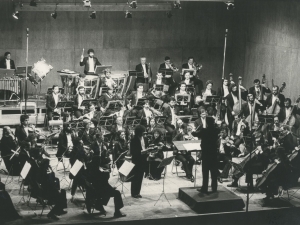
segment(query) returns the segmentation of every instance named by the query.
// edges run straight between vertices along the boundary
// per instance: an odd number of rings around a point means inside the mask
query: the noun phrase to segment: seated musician
[[[176,108],[180,108],[177,110],[183,111],[184,116],[185,115],[189,115],[190,114],[190,110],[189,108],[191,104],[191,102],[186,102],[180,101],[182,102],[177,101],[177,103],[181,106],[176,106]],[[191,96],[187,93],[186,88],[186,84],[183,82],[181,82],[179,90],[175,92],[175,97],[179,95],[187,95]]]
[[[175,107],[176,101],[174,97],[170,97],[168,101],[169,101],[169,107],[164,108],[163,115],[165,117],[166,117],[165,125],[165,129],[170,133],[171,133],[173,137],[173,133],[175,129],[176,123],[176,119],[177,109],[175,109]]]
[[[62,209],[67,208],[66,190],[60,188],[60,183],[58,178],[56,178],[54,173],[51,168],[49,159],[41,159],[38,149],[30,150],[30,155],[32,159],[27,161],[32,165],[30,171],[28,175],[31,189],[31,195],[34,199],[37,196],[41,196],[43,199],[48,200],[48,204],[54,205],[46,216],[50,219],[56,220],[60,219],[56,216],[59,216],[68,213]]]
[[[285,107],[284,106],[284,102],[285,98],[283,94],[279,93],[279,88],[276,84],[272,89],[272,94],[268,95],[266,100],[266,104],[267,110],[272,108],[273,105],[274,107],[275,102],[281,108]],[[270,115],[270,113],[274,114],[275,110],[272,111],[274,112],[268,112]],[[278,112],[277,115],[279,112],[278,110]]]
[[[246,172],[246,181],[249,185],[250,189],[253,189],[253,173],[260,173],[265,169],[266,169],[269,163],[269,159],[268,158],[264,152],[268,147],[265,143],[263,136],[261,132],[256,132],[254,135],[255,140],[254,149],[251,153],[247,155],[241,163],[234,167],[233,175],[232,180],[233,178],[233,182],[230,184],[226,186],[231,187],[238,187],[238,181]]]
[[[121,130],[120,130],[118,131],[117,131],[115,140],[113,142],[113,158],[114,164],[115,162],[118,169],[122,166],[122,165],[125,159],[125,155],[124,153],[120,159],[121,154],[129,150],[129,144],[127,140],[125,131]],[[117,159],[117,163],[116,161]]]
[[[194,182],[194,177],[192,173],[192,169],[195,162],[194,158],[192,157],[190,152],[188,152],[185,150],[174,150],[173,153],[174,156],[175,154],[175,159],[181,162],[182,162],[183,168],[186,173],[186,177],[192,182]],[[172,139],[175,141],[184,141],[184,135],[186,134],[186,130],[187,128],[186,124],[182,124],[178,131],[178,134]]]
[[[190,77],[195,86],[196,92],[196,94],[200,94],[203,87],[203,83],[199,78],[197,74],[197,73],[201,68],[201,66],[197,65],[196,64],[194,61],[194,57],[188,57],[188,62],[183,64],[182,65],[182,70],[187,69],[194,70],[193,75],[189,74],[192,76]],[[184,75],[184,70],[183,73]]]
[[[234,117],[235,119],[232,124],[231,135],[231,140],[235,141],[234,142],[234,146],[240,151],[238,156],[241,157],[242,157],[249,153],[248,152],[244,142],[244,138],[243,137],[247,136],[250,132],[249,127],[247,121],[243,120],[239,115],[235,115]]]
[[[99,106],[102,113],[104,113],[105,116],[106,114],[106,116],[111,114],[113,112],[109,109],[106,109],[107,106],[109,102],[114,100],[113,88],[108,87],[107,92],[101,95],[100,99],[99,97],[98,106]]]
[[[114,199],[114,209],[115,207],[114,217],[124,217],[127,216],[120,211],[124,206],[120,191],[117,190],[110,185],[108,181],[110,176],[110,170],[106,169],[108,168],[107,162],[108,163],[106,152],[102,149],[97,147],[93,150],[96,150],[92,159],[87,165],[87,175],[88,173],[87,181],[90,183],[87,185],[86,196],[86,205],[88,213],[91,213],[91,208],[94,202],[94,208],[100,212],[100,216],[102,214],[107,215],[103,205],[107,205],[107,204],[112,196]],[[97,134],[96,146],[101,146],[102,138],[102,134]]]
[[[29,116],[27,115],[21,115],[20,118],[20,122],[21,124],[17,126],[15,132],[15,136],[19,144],[20,146],[24,140],[28,137],[29,133],[28,128],[29,130],[28,124],[29,120]]]
[[[97,127],[99,121],[101,116],[101,112],[97,111],[96,112],[96,108],[94,104],[95,103],[89,102],[88,108],[89,112],[78,118],[81,119],[85,119],[89,120],[92,124],[91,123],[92,127]]]
[[[164,126],[162,125],[157,124],[156,120],[153,116],[152,118],[150,118],[149,126],[147,126],[147,131],[148,133],[152,132],[158,128],[160,128],[164,129]]]
[[[138,113],[138,118],[141,118],[142,119],[141,124],[142,125],[146,127],[149,125],[150,121],[150,119],[154,117],[154,114],[151,108],[150,107],[150,103],[147,99],[144,103],[143,109],[141,109]]]
[[[51,120],[52,120],[53,115],[58,116],[62,113],[60,111],[57,107],[56,109],[57,104],[60,100],[61,96],[59,92],[60,91],[58,85],[53,85],[52,90],[53,88],[53,92],[51,94],[47,95],[46,104],[47,111],[47,115],[48,121]]]
[[[274,131],[279,131],[281,127],[281,124],[278,117],[279,116],[275,116],[274,118],[274,122],[271,127],[270,129]]]
[[[167,148],[166,147],[163,143],[164,141],[163,134],[160,129],[155,129],[152,133],[152,140],[149,142],[151,146],[152,145],[156,146],[158,148],[157,151],[153,152],[150,153],[147,159],[148,163],[148,170],[146,170],[146,174],[150,180],[152,179],[157,180],[161,179],[161,175],[164,169],[164,167],[162,167],[158,168],[159,165],[164,157],[163,150]]]
[[[15,61],[11,59],[11,53],[9,52],[5,52],[4,57],[5,58],[0,61],[0,68],[7,69],[14,69],[15,71],[16,67],[14,62]]]
[[[73,83],[72,82],[72,86],[74,84],[74,90],[73,94],[75,95],[78,94],[79,90],[78,92],[78,88],[82,86],[83,88],[85,85],[85,80],[86,74],[80,74],[75,78],[75,82]]]
[[[134,91],[129,95],[126,97],[126,105],[128,109],[128,110],[132,110],[130,114],[136,116],[138,112],[137,110],[133,108],[133,107],[137,105],[139,99],[146,98],[147,96],[145,92],[144,93],[144,88],[143,84],[137,84],[137,90],[136,92]]]
[[[239,105],[239,98],[238,89],[236,85],[237,84],[231,84],[229,87],[229,93],[226,97],[227,111],[227,117],[229,125],[230,131],[232,128],[232,124],[234,120],[234,117],[236,114],[234,110],[234,106],[237,105]],[[247,89],[240,85],[241,86],[239,86],[242,92],[241,91],[241,96],[242,100],[246,101],[247,96],[248,92]]]
[[[90,126],[91,125],[90,121],[84,121],[84,129],[82,129],[78,132],[78,136],[81,137],[82,140],[84,145],[90,146],[93,142],[94,140],[93,138],[95,134],[95,129]]]
[[[264,97],[267,92],[267,94],[271,93],[271,91],[268,87],[267,88],[265,84],[260,84],[260,80],[259,79],[255,79],[254,82],[254,86],[249,88],[249,93],[251,93],[255,99],[256,99],[260,101],[260,100],[264,100]]]
[[[112,140],[116,140],[118,138],[117,133],[117,132],[122,131],[124,131],[127,139],[128,139],[129,135],[129,131],[127,126],[125,126],[123,122],[123,118],[120,116],[119,115],[116,119],[116,123],[111,126],[110,130],[111,134],[111,138]]]
[[[104,74],[105,74],[105,78],[104,83],[103,81],[104,86],[108,87],[108,88],[113,90],[113,89],[117,88],[117,84],[116,83],[111,77],[111,72],[109,71],[105,71]]]
[[[140,60],[140,64],[136,65],[135,70],[138,72],[143,72],[144,76],[145,77],[137,77],[136,82],[136,84],[141,83],[150,83],[152,79],[152,73],[151,69],[147,63],[146,62],[146,57],[141,57]]]
[[[87,74],[95,74],[95,69],[97,65],[102,65],[96,57],[94,57],[94,51],[93,49],[89,49],[87,53],[88,53],[88,57],[83,57],[85,56],[81,55],[80,66],[84,66],[84,73]]]
[[[31,134],[27,137],[26,142],[30,142],[30,150],[37,150],[37,151],[39,154],[39,159],[41,159],[44,157],[42,156],[50,158],[50,154],[45,150],[45,147],[39,146],[37,145],[38,137],[36,134]]]
[[[190,73],[188,72],[187,71],[184,75],[185,80],[184,78],[183,82],[187,85],[191,85],[194,86],[194,81],[191,80],[191,76],[192,77]]]
[[[69,154],[73,147],[73,141],[75,137],[75,136],[72,131],[71,127],[69,123],[64,123],[63,126],[63,130],[60,132],[58,140],[58,150],[56,155],[59,161],[63,155],[69,155]]]
[[[153,86],[155,89],[155,85],[165,85],[165,83],[163,81],[163,77],[162,73],[157,72],[156,78],[157,79],[153,80]]]
[[[75,117],[78,118],[84,114],[85,107],[83,106],[81,106],[82,101],[88,99],[85,93],[85,88],[83,86],[79,86],[78,89],[78,93],[75,97],[73,107]]]
[[[12,150],[15,151],[16,151],[18,147],[18,143],[16,139],[15,135],[13,135],[12,131],[9,126],[4,126],[3,129],[3,133],[0,144],[1,154],[1,156],[4,162],[4,164],[9,175],[14,176],[18,176],[20,172],[19,164],[17,158],[18,157],[12,157],[14,158],[10,159],[13,153]]]
[[[286,98],[284,101],[284,107],[281,108],[278,116],[281,123],[285,124],[290,126],[291,130],[296,133],[296,131],[299,126],[299,124],[298,117],[300,113],[300,109],[298,107],[296,102],[294,106],[292,106],[290,98]]]
[[[216,91],[214,90],[212,90],[213,84],[212,80],[208,80],[206,83],[206,87],[205,89],[202,93],[202,97],[205,102],[207,96],[209,96],[216,95]]]
[[[291,163],[285,153],[287,151],[282,147],[278,147],[277,149],[276,147],[276,152],[277,158],[274,163],[269,165],[267,169],[262,172],[263,176],[262,177],[257,179],[257,183],[256,187],[258,187],[262,192],[266,194],[266,197],[262,200],[264,200],[264,202],[263,206],[268,206],[272,203],[270,200],[274,199],[274,195],[278,195],[280,192],[279,187],[283,187],[281,188],[286,191],[289,186],[290,182],[290,178],[293,170]]]
[[[104,137],[102,133],[100,132],[101,133],[96,133],[95,137],[95,141],[94,142],[91,146],[91,150],[93,150],[94,154],[99,156],[103,165],[106,165],[110,163],[108,148],[106,143],[104,143]]]

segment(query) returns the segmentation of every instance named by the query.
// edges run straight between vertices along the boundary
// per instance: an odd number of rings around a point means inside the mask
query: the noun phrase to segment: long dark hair
[[[137,125],[135,128],[135,137],[141,138],[143,135],[143,134],[145,131],[146,130],[144,126],[140,125]]]

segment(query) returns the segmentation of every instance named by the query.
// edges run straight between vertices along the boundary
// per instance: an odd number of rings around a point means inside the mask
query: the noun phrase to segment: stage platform
[[[57,177],[61,180],[61,188],[66,189],[68,202],[67,214],[59,217],[60,221],[51,221],[46,216],[50,209],[46,207],[41,217],[35,215],[33,211],[22,201],[22,191],[19,195],[20,181],[17,176],[12,179],[8,179],[9,184],[6,185],[6,189],[10,195],[19,213],[23,218],[15,221],[7,222],[8,225],[23,224],[96,224],[108,222],[124,224],[134,224],[138,225],[149,224],[163,225],[170,224],[174,225],[181,224],[232,224],[256,224],[297,224],[296,221],[300,221],[300,190],[297,188],[289,189],[290,201],[285,193],[283,197],[276,199],[274,206],[262,207],[262,199],[266,195],[259,193],[250,194],[249,212],[245,213],[245,208],[239,211],[199,214],[192,209],[178,198],[179,189],[194,188],[194,183],[192,183],[184,177],[185,173],[182,172],[178,165],[178,176],[174,167],[172,172],[172,164],[168,166],[165,184],[165,193],[170,203],[163,197],[154,205],[162,192],[163,184],[162,180],[155,181],[144,178],[141,194],[144,197],[140,199],[135,199],[130,196],[130,183],[125,183],[124,193],[126,197],[123,196],[124,204],[123,213],[127,214],[127,218],[113,218],[114,208],[113,200],[111,199],[105,208],[107,212],[107,216],[100,216],[96,210],[93,214],[88,214],[84,206],[84,199],[80,190],[77,190],[74,203],[70,201],[71,197],[69,187],[69,182],[68,173],[65,180],[63,175],[62,164],[60,163],[56,170],[57,160],[54,155],[56,150],[48,151],[51,155],[51,166],[53,167]],[[227,188],[226,185],[230,183],[232,179],[228,179],[218,186],[218,192],[210,197],[216,197],[223,192],[230,193],[239,197],[246,203],[246,194],[238,192],[237,188]],[[110,182],[112,186],[117,186],[117,172],[116,170],[111,173]],[[201,187],[201,166],[197,166],[197,187]],[[34,208],[36,201],[31,199],[29,206]],[[244,177],[240,181],[240,186],[245,186]],[[40,215],[41,208],[39,205],[35,212]],[[4,183],[7,176],[1,174],[1,179]],[[24,195],[26,201],[28,193],[25,188]],[[1,162],[0,169],[4,169],[4,164]],[[116,188],[121,191],[121,185]],[[64,164],[68,166],[67,159]]]

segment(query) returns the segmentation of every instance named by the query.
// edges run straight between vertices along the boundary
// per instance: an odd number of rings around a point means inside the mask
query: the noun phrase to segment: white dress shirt
[[[171,121],[172,125],[174,125],[175,127],[176,123],[175,112],[173,107],[170,107],[172,118],[172,123]]]
[[[106,85],[110,88],[114,88],[114,87],[116,84],[114,80],[112,78],[108,79],[106,77]]]
[[[239,102],[239,100],[233,93],[232,95],[234,103],[235,104]]]
[[[82,97],[79,93],[78,98],[78,107],[80,107],[82,102],[84,99],[84,94]]]
[[[192,65],[188,63],[189,69],[193,69],[193,65]]]
[[[10,62],[10,60],[6,59],[6,69],[11,69]]]
[[[117,131],[123,130],[123,127],[119,125],[117,125]]]
[[[67,147],[73,147],[72,137],[71,134],[67,134]]]
[[[58,94],[54,94],[53,92],[53,96],[55,101],[55,108],[59,100],[59,98]]]
[[[220,139],[220,145],[219,152],[223,154],[225,153],[224,146],[225,140],[224,139]]]
[[[206,128],[206,118],[201,118],[202,124],[203,124],[203,128]]]
[[[142,150],[143,150],[147,149],[145,147],[145,142],[143,137],[141,137],[141,142]]]
[[[27,137],[28,137],[28,127],[24,127],[25,132]]]
[[[170,68],[169,64],[164,63],[166,64],[165,65],[166,69],[170,69]]]
[[[148,125],[151,117],[152,117],[152,113],[148,108],[144,108],[145,115],[146,115],[147,123]]]
[[[291,114],[292,110],[291,106],[290,108],[285,108],[286,118],[288,118]]]
[[[143,72],[144,72],[144,76],[145,76],[149,75],[147,74],[146,65],[144,64],[142,64]]]
[[[158,80],[156,80],[156,84],[158,85],[162,85],[162,79]]]
[[[229,93],[228,86],[224,85],[223,84],[224,96],[222,97],[226,97]]]
[[[93,74],[95,70],[94,69],[94,58],[89,57],[89,71],[87,72],[92,72]]]

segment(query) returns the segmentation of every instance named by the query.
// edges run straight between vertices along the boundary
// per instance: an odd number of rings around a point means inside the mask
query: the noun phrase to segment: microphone
[[[29,28],[26,29],[27,36],[29,36]]]

